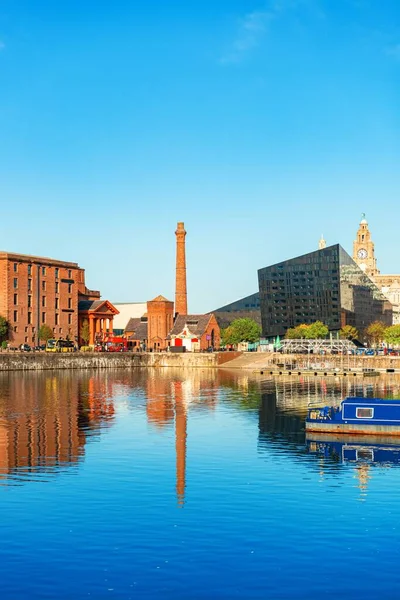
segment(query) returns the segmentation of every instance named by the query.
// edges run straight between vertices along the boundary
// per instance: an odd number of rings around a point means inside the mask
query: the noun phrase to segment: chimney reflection
[[[198,370],[186,374],[184,380],[170,369],[166,371],[157,370],[154,374],[149,374],[146,381],[147,400],[146,411],[148,422],[160,429],[173,422],[175,426],[176,479],[176,493],[178,506],[183,507],[185,502],[186,484],[187,440],[187,427],[189,406],[214,410],[216,404],[219,385],[219,376],[214,372]],[[175,376],[171,381],[171,375]]]
[[[187,414],[182,391],[182,381],[178,381],[174,383],[175,407],[175,437],[176,459],[176,489],[178,505],[183,508],[185,498],[186,478],[186,453],[187,431]]]

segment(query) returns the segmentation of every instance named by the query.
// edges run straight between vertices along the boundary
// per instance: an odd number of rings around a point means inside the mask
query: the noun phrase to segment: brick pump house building
[[[9,324],[9,332],[8,339],[12,345],[17,346],[26,343],[32,345],[39,344],[39,328],[45,324],[52,329],[54,338],[67,338],[80,344],[84,343],[79,338],[80,329],[85,319],[89,320],[90,330],[89,344],[94,344],[96,333],[103,335],[108,331],[112,333],[112,319],[119,311],[107,300],[100,300],[100,292],[88,289],[85,284],[85,272],[77,263],[60,261],[48,258],[5,252],[0,252],[0,315],[6,318]]]
[[[131,318],[125,328],[124,335],[128,341],[128,346],[133,350],[163,351],[168,349],[194,351],[206,350],[211,347],[220,348],[220,329],[213,314],[201,315],[188,314],[186,271],[186,252],[185,243],[186,233],[183,222],[178,222],[176,232],[176,266],[175,289],[175,303],[160,295],[147,303],[147,312],[140,318]]]

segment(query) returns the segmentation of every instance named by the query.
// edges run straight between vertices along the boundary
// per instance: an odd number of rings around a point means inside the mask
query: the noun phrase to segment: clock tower
[[[374,250],[374,244],[371,239],[371,234],[368,227],[368,223],[363,213],[357,234],[357,238],[353,243],[353,260],[357,263],[361,270],[363,270],[367,276],[372,278],[380,273],[380,272],[377,268],[376,260]]]

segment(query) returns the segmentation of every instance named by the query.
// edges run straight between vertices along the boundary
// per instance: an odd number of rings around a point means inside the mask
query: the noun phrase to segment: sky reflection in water
[[[308,403],[336,404],[346,395],[400,397],[400,379],[393,375],[370,379],[270,378],[240,372],[154,370],[0,374],[0,514],[2,537],[0,568],[3,598],[309,598],[316,595],[326,598],[397,598],[399,594],[399,455],[400,440],[305,437],[304,420]]]

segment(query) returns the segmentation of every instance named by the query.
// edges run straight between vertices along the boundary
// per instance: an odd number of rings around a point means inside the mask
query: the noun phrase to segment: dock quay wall
[[[80,369],[95,369],[106,368],[121,369],[147,367],[210,368],[217,368],[219,364],[233,359],[240,354],[235,352],[225,353],[184,353],[180,354],[158,353],[79,353],[39,353],[5,352],[0,354],[0,371],[35,370]]]
[[[363,371],[368,369],[372,369],[384,372],[388,370],[393,370],[400,373],[400,356],[361,356],[323,355],[325,356],[313,355],[308,356],[296,354],[291,355],[287,354],[272,354],[262,363],[263,369],[280,370],[305,371],[338,371],[342,372],[351,371]]]

